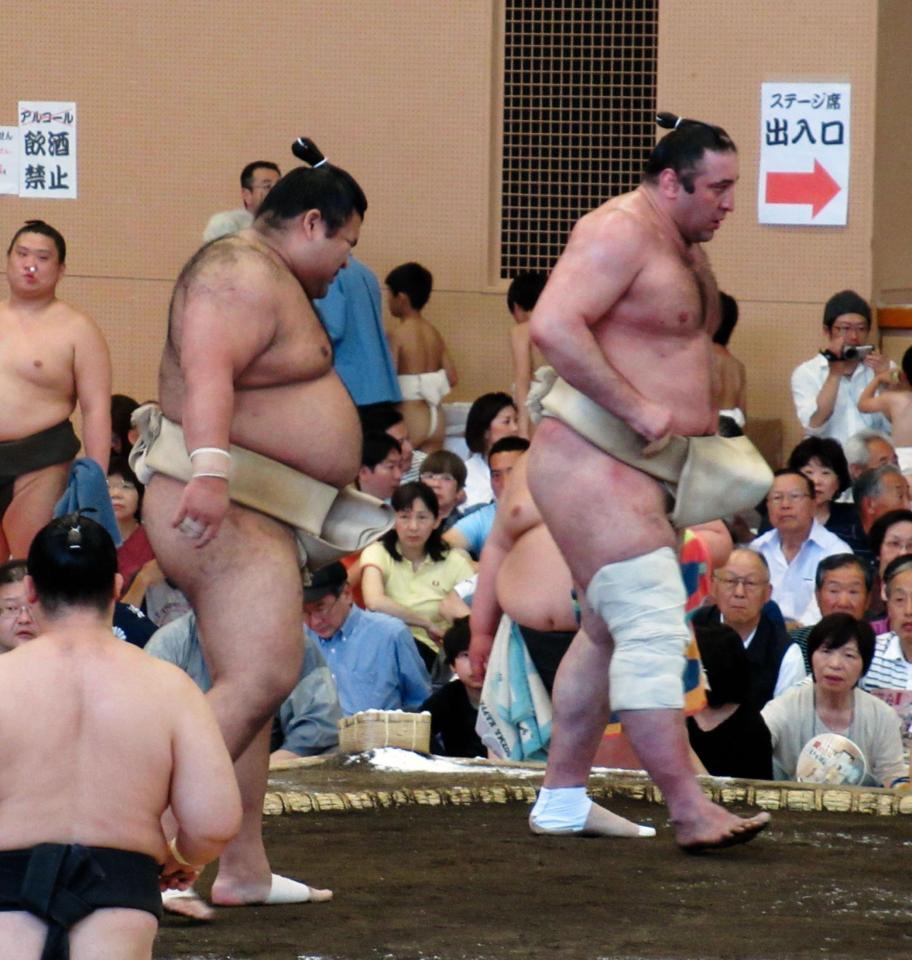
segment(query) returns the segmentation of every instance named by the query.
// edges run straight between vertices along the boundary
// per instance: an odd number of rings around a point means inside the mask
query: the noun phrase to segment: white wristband
[[[216,447],[205,446],[194,449],[193,451],[189,453],[189,457],[192,461],[195,456],[204,453],[217,454],[227,458],[230,460],[232,455],[231,455],[230,451]]]
[[[212,471],[200,471],[193,473],[191,479],[206,477],[216,478],[226,480],[228,479],[228,474],[224,472]]]

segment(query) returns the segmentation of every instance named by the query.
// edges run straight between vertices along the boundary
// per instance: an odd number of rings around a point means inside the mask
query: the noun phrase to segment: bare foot
[[[324,902],[333,898],[332,890],[311,887],[304,883],[272,873],[269,883],[241,885],[221,882],[217,877],[212,889],[212,902],[220,906],[235,906],[258,905],[293,904],[311,902]]]
[[[162,904],[164,911],[199,921],[208,922],[214,918],[215,912],[196,892],[192,886],[185,890],[167,890],[162,892]]]
[[[596,804],[592,804],[582,829],[545,828],[538,825],[530,813],[529,824],[532,832],[539,835],[600,837],[639,838],[654,837],[656,832],[653,827],[639,825]]]
[[[691,819],[673,819],[677,844],[687,853],[697,853],[748,842],[767,827],[770,821],[770,814],[764,811],[747,818],[740,817],[717,805],[707,801],[705,805],[700,807]]]

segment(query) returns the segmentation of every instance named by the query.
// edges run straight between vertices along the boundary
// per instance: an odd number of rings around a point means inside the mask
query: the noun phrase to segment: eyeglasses
[[[135,490],[136,486],[133,482],[126,480],[114,481],[108,480],[107,484],[108,490]]]
[[[838,335],[845,335],[851,333],[857,333],[863,335],[867,333],[868,329],[867,325],[845,324],[834,324],[832,328],[832,332]]]
[[[25,601],[18,602],[14,601],[6,601],[0,604],[0,618],[6,619],[18,617],[24,610],[31,618],[31,607],[29,603]]]
[[[766,501],[771,504],[780,505],[787,501],[791,503],[797,503],[806,498],[810,498],[810,494],[794,491],[787,493],[778,493],[770,495]]]
[[[761,589],[769,583],[769,579],[763,580],[758,580],[747,577],[741,577],[718,574],[714,574],[712,578],[726,590],[733,590],[739,585],[746,591],[753,592]]]
[[[315,608],[309,609],[305,608],[304,613],[305,617],[310,618],[315,617],[324,618],[330,615],[343,596],[341,592],[335,596],[331,603],[321,608]]]

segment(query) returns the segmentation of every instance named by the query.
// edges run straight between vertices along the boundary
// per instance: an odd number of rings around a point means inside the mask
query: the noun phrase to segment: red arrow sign
[[[812,219],[841,191],[840,185],[833,179],[825,168],[815,158],[813,173],[768,173],[766,183],[766,202],[770,204],[812,204]]]

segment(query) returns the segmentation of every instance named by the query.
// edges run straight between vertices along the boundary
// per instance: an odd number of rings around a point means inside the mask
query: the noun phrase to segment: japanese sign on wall
[[[0,126],[0,194],[16,194],[18,190],[18,128],[11,126]]]
[[[761,93],[761,147],[758,192],[758,219],[762,224],[846,225],[847,220],[850,162],[850,83],[763,83]]]
[[[76,103],[19,101],[19,196],[26,197],[77,198]]]

